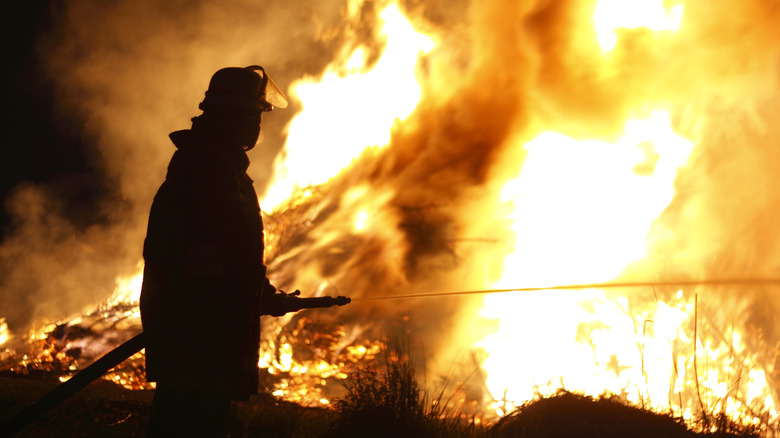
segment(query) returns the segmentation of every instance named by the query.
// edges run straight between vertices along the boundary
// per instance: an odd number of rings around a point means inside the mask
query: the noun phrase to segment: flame
[[[510,268],[496,287],[508,287],[519,284],[542,285],[598,282],[614,278],[630,262],[645,256],[644,239],[652,222],[669,203],[674,195],[673,182],[677,169],[684,164],[693,147],[691,142],[673,133],[667,112],[659,111],[646,120],[630,120],[626,126],[626,133],[614,144],[597,141],[576,141],[559,134],[549,132],[541,134],[525,146],[528,155],[519,178],[506,184],[502,192],[502,200],[515,202],[516,210],[508,216],[514,220],[513,230],[516,234],[518,251],[507,258],[506,265]]]
[[[776,395],[773,391],[773,364],[759,352],[776,351],[738,324],[724,320],[704,290],[692,287],[678,290],[578,290],[486,296],[477,325],[488,319],[497,321],[498,331],[468,346],[484,350],[488,357],[481,363],[492,408],[500,417],[522,403],[564,388],[592,395],[611,392],[648,407],[673,412],[690,419],[704,408],[734,416],[765,412],[773,422],[778,418]],[[501,201],[514,207],[509,214],[515,239],[514,251],[503,261],[504,275],[489,287],[502,288],[610,281],[624,273],[627,266],[646,257],[649,229],[675,197],[675,177],[686,165],[698,139],[688,139],[676,131],[672,121],[692,117],[693,109],[655,102],[626,102],[627,112],[636,116],[625,122],[619,139],[609,142],[596,135],[581,141],[556,132],[542,132],[515,144],[526,158],[515,179],[501,182]],[[293,83],[290,97],[302,108],[287,127],[287,140],[277,165],[276,180],[261,205],[268,212],[283,204],[305,222],[318,219],[316,209],[330,208],[325,224],[301,225],[307,242],[286,253],[267,228],[267,253],[280,256],[274,263],[287,263],[285,277],[304,284],[324,284],[343,273],[325,279],[314,256],[335,254],[328,245],[343,238],[396,232],[400,225],[387,206],[398,198],[391,183],[350,181],[339,186],[350,188],[320,196],[329,186],[318,187],[352,165],[366,150],[387,152],[392,135],[417,108],[423,92],[416,79],[418,61],[435,47],[434,39],[416,31],[394,3],[380,13],[385,48],[375,57],[369,44],[348,45],[320,78],[305,77]],[[268,389],[277,397],[314,406],[329,406],[328,383],[344,378],[362,362],[373,360],[383,343],[362,339],[360,321],[342,325],[320,324],[306,317],[280,319],[273,331],[265,334],[258,364]],[[79,340],[57,335],[58,331],[90,327],[109,328],[139,328],[137,305],[141,279],[140,273],[119,279],[110,300],[80,316],[48,326],[26,337],[33,348],[12,358],[15,367],[72,371],[84,365],[105,342],[92,336]],[[606,58],[617,45],[622,29],[646,28],[655,36],[672,38],[682,25],[683,3],[657,0],[600,0],[593,10],[593,35]],[[473,114],[460,107],[444,109],[457,115],[443,121],[444,143],[470,132],[467,119]],[[132,388],[146,387],[138,367],[144,356],[136,355],[127,369],[113,372],[108,378]],[[379,240],[386,247],[368,254],[392,263],[406,243],[395,235]],[[493,85],[511,101],[514,82],[505,78]],[[451,94],[461,90],[448,81],[432,80],[427,84],[440,94],[446,83]],[[531,58],[528,64],[547,72],[569,68],[569,63],[536,66]],[[462,100],[472,105],[494,100],[485,86],[479,99]],[[349,1],[347,16],[353,17],[363,12],[359,1]],[[529,20],[542,22],[559,11],[552,7]],[[8,327],[0,319],[0,346],[9,341]],[[345,263],[329,267],[334,271],[361,267]],[[468,146],[482,146],[483,131],[478,133]],[[736,301],[727,308],[739,312],[746,303]],[[544,96],[528,108],[544,107]],[[559,43],[556,32],[549,33],[551,43]],[[475,43],[474,58],[483,56]],[[305,251],[316,255],[296,259]],[[457,75],[444,67],[439,73]]]
[[[109,305],[120,303],[129,303],[133,304],[139,302],[143,280],[143,261],[141,260],[137,264],[135,273],[129,276],[121,276],[116,279],[116,285],[114,291],[107,304]]]
[[[546,285],[599,282],[614,279],[630,262],[644,257],[644,239],[653,221],[672,199],[674,177],[693,149],[693,143],[673,133],[667,112],[659,111],[646,119],[628,121],[624,135],[615,144],[598,141],[576,141],[556,133],[543,133],[525,146],[528,155],[519,178],[506,184],[502,194],[504,200],[514,202],[516,210],[510,215],[517,238],[516,251],[507,257],[505,273],[494,287],[507,288],[523,285]],[[632,320],[619,317],[630,307],[624,296],[609,301],[602,290],[587,290],[517,295],[496,295],[487,297],[481,316],[502,321],[499,331],[478,343],[490,354],[482,366],[488,373],[487,385],[494,399],[509,401],[511,407],[532,399],[538,392],[548,395],[563,387],[582,390],[589,394],[600,395],[605,389],[620,393],[623,383],[610,368],[615,355],[624,367],[622,351],[634,352]],[[623,345],[623,350],[615,350],[599,342],[596,350],[581,339],[581,324],[597,321],[615,329],[609,341]],[[663,312],[655,317],[681,323],[683,314]],[[597,340],[604,330],[599,329],[590,336]],[[518,352],[526,352],[534,357],[518,358]]]
[[[83,315],[77,315],[30,330],[23,338],[25,345],[3,354],[0,363],[0,368],[22,374],[44,371],[60,374],[59,381],[66,381],[76,372],[89,364],[136,333],[142,331],[138,303],[142,281],[143,264],[139,263],[134,274],[117,278],[114,290],[106,301],[85,310]],[[153,387],[145,381],[143,364],[144,358],[143,353],[137,353],[101,378],[113,381],[129,389],[143,389]]]
[[[7,342],[10,338],[10,334],[5,318],[0,318],[0,346],[1,346]]]
[[[289,123],[287,141],[275,174],[278,178],[261,204],[263,210],[269,211],[287,199],[297,189],[324,183],[350,164],[368,146],[383,147],[390,141],[390,133],[396,121],[405,119],[414,110],[421,96],[421,90],[414,73],[419,54],[433,50],[434,44],[430,38],[416,31],[394,3],[381,11],[380,18],[385,22],[380,33],[386,37],[386,48],[374,67],[367,66],[366,48],[358,47],[343,61],[337,61],[329,66],[321,78],[304,78],[293,83],[291,96],[302,102],[303,110]]]
[[[636,0],[632,1],[618,0],[600,0],[597,4],[593,18],[598,37],[599,43],[603,51],[611,51],[616,47],[618,38],[616,30],[623,28],[645,28],[655,31],[677,31],[682,20],[683,10],[682,3],[666,9],[664,0]]]
[[[384,344],[380,341],[355,342],[340,326],[322,326],[315,323],[310,318],[302,317],[291,328],[287,327],[270,339],[265,340],[260,351],[259,368],[271,376],[270,393],[283,400],[301,403],[311,406],[326,406],[330,405],[329,383],[345,379],[361,365],[374,360]]]
[[[776,395],[768,384],[766,360],[755,349],[746,347],[744,328],[718,320],[719,311],[703,312],[713,305],[698,296],[705,291],[690,287],[672,294],[649,290],[606,290],[594,289],[487,296],[480,316],[500,322],[499,329],[476,344],[488,354],[482,365],[496,415],[503,416],[522,403],[566,389],[594,396],[609,392],[652,409],[675,412],[688,420],[701,413],[723,412],[735,419],[749,413],[766,413],[770,424],[778,419]],[[505,259],[505,270],[495,288],[605,282],[617,278],[630,264],[646,257],[646,238],[653,222],[673,200],[675,177],[694,149],[694,142],[674,132],[669,111],[659,110],[647,118],[627,121],[624,134],[615,144],[594,140],[577,141],[558,133],[544,132],[524,146],[527,156],[519,177],[503,186],[502,201],[514,203],[515,210],[509,215],[516,238],[515,251]],[[661,1],[616,2],[600,1],[593,17],[602,51],[610,51],[618,41],[615,29],[645,27],[657,31],[677,31],[682,17],[682,4],[665,10]],[[748,419],[758,425],[760,419],[749,414]]]

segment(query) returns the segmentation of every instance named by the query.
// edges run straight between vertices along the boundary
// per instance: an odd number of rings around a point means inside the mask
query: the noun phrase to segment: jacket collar
[[[169,137],[178,150],[187,153],[198,153],[207,156],[213,156],[226,162],[237,170],[246,172],[250,163],[247,155],[245,151],[236,151],[232,153],[224,149],[213,143],[209,142],[204,138],[195,134],[190,128],[169,133]]]

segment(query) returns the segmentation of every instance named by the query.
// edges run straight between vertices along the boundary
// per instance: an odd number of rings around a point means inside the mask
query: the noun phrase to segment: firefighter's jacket
[[[171,160],[165,182],[158,190],[151,209],[144,248],[145,270],[140,305],[143,326],[147,341],[146,354],[147,377],[149,381],[165,382],[172,385],[229,392],[239,399],[257,392],[260,296],[263,290],[272,293],[263,262],[263,226],[256,194],[251,180],[246,173],[249,162],[244,152],[238,151],[231,157],[217,145],[207,143],[190,130],[173,132],[170,136],[177,149]]]

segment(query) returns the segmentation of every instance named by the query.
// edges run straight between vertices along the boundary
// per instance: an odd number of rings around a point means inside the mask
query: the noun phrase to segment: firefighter
[[[192,119],[191,129],[171,133],[170,138],[177,149],[169,164],[166,178],[156,194],[151,208],[144,248],[145,269],[140,304],[143,327],[147,340],[146,355],[147,379],[157,383],[149,432],[152,437],[197,436],[223,436],[227,433],[230,401],[244,399],[257,392],[260,305],[272,303],[276,290],[268,281],[263,260],[263,226],[254,185],[246,172],[249,162],[246,152],[255,146],[261,133],[261,114],[287,105],[286,98],[260,65],[245,68],[231,67],[219,70],[212,77],[200,107],[202,114]],[[266,308],[262,313],[274,313]]]

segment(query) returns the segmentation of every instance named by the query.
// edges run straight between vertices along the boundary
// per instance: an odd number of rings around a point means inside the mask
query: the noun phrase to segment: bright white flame
[[[519,285],[550,285],[607,281],[617,276],[629,263],[645,256],[644,240],[653,221],[669,203],[674,195],[673,182],[678,168],[684,164],[693,148],[693,143],[673,133],[667,112],[656,112],[649,119],[628,121],[625,134],[614,144],[598,141],[576,141],[559,134],[545,132],[526,145],[528,153],[519,178],[507,184],[502,194],[504,200],[515,202],[516,211],[510,215],[517,238],[516,249],[505,261],[505,273],[495,288],[510,288]],[[608,299],[602,290],[584,290],[489,295],[481,316],[500,319],[500,330],[477,344],[490,354],[482,366],[487,372],[487,387],[495,399],[507,401],[500,406],[502,412],[533,398],[537,392],[548,395],[563,387],[597,396],[606,390],[621,393],[623,388],[635,387],[642,382],[642,357],[637,347],[639,340],[645,343],[646,352],[663,347],[668,340],[680,338],[677,327],[689,315],[660,305],[655,315],[656,345],[642,339],[644,320],[632,318],[626,298]],[[644,368],[671,369],[671,355],[659,355]]]
[[[1,346],[7,342],[10,338],[10,334],[5,318],[0,318],[0,346]]]
[[[664,5],[664,0],[600,0],[597,5],[593,16],[600,46],[605,51],[610,51],[616,46],[617,42],[616,30],[622,28],[646,28],[656,31],[677,31],[681,23],[684,5],[680,4],[672,7],[667,11]]]
[[[109,305],[115,305],[119,303],[136,303],[140,300],[140,295],[143,282],[143,269],[144,265],[143,260],[138,262],[137,271],[133,275],[120,277],[116,278],[116,285],[112,295],[108,302]]]
[[[415,66],[421,53],[427,53],[435,46],[430,38],[417,32],[401,13],[393,3],[379,15],[384,22],[382,33],[387,36],[386,48],[372,70],[365,71],[364,49],[356,49],[345,62],[331,65],[321,79],[306,78],[293,85],[292,95],[299,97],[304,109],[291,122],[288,128],[289,133],[282,156],[286,156],[283,162],[277,165],[277,180],[262,202],[262,210],[269,211],[288,198],[295,189],[324,183],[352,162],[367,146],[385,146],[390,140],[391,129],[397,120],[404,120],[415,108],[421,96],[421,88],[415,77]],[[347,75],[341,73],[346,67]]]
[[[625,134],[614,144],[598,141],[576,141],[556,133],[544,133],[526,145],[528,155],[519,178],[506,184],[502,193],[502,200],[516,202],[516,211],[510,215],[517,238],[517,251],[506,260],[504,279],[496,287],[512,287],[521,278],[523,284],[544,285],[606,281],[618,275],[627,263],[640,259],[645,255],[644,239],[652,222],[669,203],[674,195],[673,182],[678,167],[684,164],[693,148],[693,143],[673,133],[666,112],[656,112],[649,119],[628,121]]]
[[[357,213],[354,227],[355,231],[361,231],[366,229],[369,218],[369,213],[364,210],[362,210]]]

